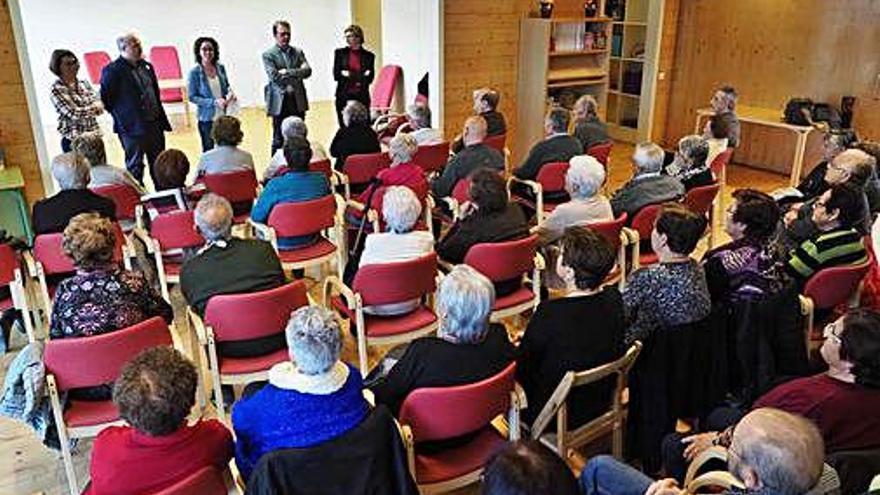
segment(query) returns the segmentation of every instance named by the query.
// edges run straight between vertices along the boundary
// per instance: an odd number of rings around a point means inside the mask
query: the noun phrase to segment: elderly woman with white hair
[[[709,150],[709,144],[704,137],[697,135],[689,135],[679,139],[678,149],[672,162],[665,167],[665,174],[677,178],[684,186],[686,191],[696,187],[708,185],[714,182],[715,178],[707,161]]]
[[[89,163],[83,154],[73,152],[69,152],[57,156],[52,160],[51,167],[52,176],[59,185],[60,191],[53,196],[36,202],[33,208],[32,224],[36,235],[60,232],[64,230],[70,219],[81,213],[95,212],[104,217],[115,220],[115,206],[112,200],[98,195],[87,189],[91,177]]]
[[[369,111],[365,105],[352,99],[346,105],[342,112],[344,126],[339,128],[331,143],[330,154],[337,159],[335,165],[340,171],[348,155],[365,154],[379,152],[381,149],[378,136],[371,126]]]
[[[607,125],[598,118],[598,104],[595,98],[591,95],[582,95],[575,103],[573,109],[573,114],[575,121],[575,126],[573,134],[582,144],[584,151],[595,145],[606,142],[610,140],[607,129]]]
[[[468,265],[457,265],[442,281],[438,289],[436,305],[440,320],[438,335],[419,338],[410,343],[402,357],[391,369],[387,376],[371,387],[378,403],[385,404],[396,416],[407,394],[418,388],[451,386],[472,383],[485,379],[500,372],[515,358],[515,351],[507,336],[504,326],[499,324],[490,324],[489,318],[496,294],[490,280]]]
[[[431,127],[431,113],[430,108],[426,105],[417,103],[409,106],[406,113],[409,130],[405,127],[401,126],[398,130],[398,134],[407,132],[416,139],[419,146],[437,144],[443,141],[442,131]]]
[[[614,218],[610,202],[601,192],[601,188],[605,181],[606,175],[603,165],[594,157],[587,155],[579,155],[570,159],[569,168],[565,177],[565,188],[571,200],[557,206],[538,228],[539,237],[542,245],[548,245],[559,239],[567,227],[611,220]]]
[[[362,393],[362,378],[357,369],[341,361],[342,337],[339,321],[331,310],[307,305],[293,312],[285,331],[290,360],[275,365],[270,369],[268,384],[237,402],[232,411],[232,423],[236,436],[235,463],[246,480],[262,455],[273,451],[291,448],[305,448],[332,440],[358,426],[369,413],[369,406]]]
[[[413,136],[407,134],[401,134],[393,138],[389,144],[388,154],[391,160],[390,167],[382,170],[377,174],[378,184],[372,184],[356,199],[362,204],[377,208],[378,201],[371,201],[374,188],[379,190],[391,186],[405,186],[411,189],[423,204],[428,192],[429,187],[425,177],[424,170],[412,160],[418,150],[418,144]]]
[[[298,116],[289,116],[282,121],[281,126],[281,132],[285,142],[295,137],[305,139],[309,142],[312,153],[311,158],[312,162],[324,160],[328,157],[327,152],[323,145],[319,142],[308,139],[308,128],[303,119]],[[289,165],[286,160],[283,149],[279,148],[272,157],[263,175],[263,182],[267,182],[283,171],[284,167]]]

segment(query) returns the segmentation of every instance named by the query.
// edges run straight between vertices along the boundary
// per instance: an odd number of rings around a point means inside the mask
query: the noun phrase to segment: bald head
[[[194,217],[195,223],[202,235],[209,241],[224,239],[228,239],[231,235],[231,228],[233,220],[233,211],[231,205],[227,199],[215,194],[209,193],[202,198],[197,204]]]
[[[485,138],[487,133],[487,124],[484,118],[479,116],[472,116],[465,120],[463,135],[463,141],[466,147],[468,146],[482,142]]]
[[[737,424],[730,449],[729,467],[731,472],[742,479],[748,489],[770,488],[772,492],[787,495],[799,495],[807,492],[817,483],[822,473],[824,460],[824,443],[818,430],[813,423],[801,417],[777,409],[763,408],[752,411]]]

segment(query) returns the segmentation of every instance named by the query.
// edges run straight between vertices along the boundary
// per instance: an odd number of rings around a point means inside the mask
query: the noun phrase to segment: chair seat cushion
[[[297,263],[325,256],[334,252],[336,248],[334,244],[326,239],[321,239],[316,243],[300,248],[288,250],[279,250],[278,254],[282,263]]]
[[[0,311],[4,311],[12,307],[13,306],[13,302],[11,297],[6,297],[8,298],[0,299]]]
[[[659,259],[656,253],[651,252],[647,253],[640,253],[639,259],[640,265],[648,265],[658,263]]]
[[[417,445],[415,460],[416,479],[418,484],[428,484],[437,483],[453,479],[470,473],[483,467],[491,456],[501,449],[508,443],[505,438],[492,427],[488,425],[472,440],[465,445],[427,454],[420,454]]]
[[[405,333],[423,328],[436,322],[437,318],[433,311],[424,306],[420,306],[412,312],[403,315],[389,316],[364,315],[366,328],[365,332],[368,337],[380,337],[391,336]],[[349,318],[353,326],[355,321],[355,313],[347,307],[344,298],[337,296],[331,299],[333,307]]]
[[[92,401],[70,400],[68,409],[64,412],[64,418],[65,424],[69,427],[79,427],[92,426],[115,421],[119,419],[119,414],[118,410],[112,401]]]
[[[224,375],[243,374],[262,371],[266,371],[276,364],[290,359],[288,349],[285,348],[268,354],[260,356],[244,358],[240,358],[220,357],[220,373]]]
[[[495,311],[519,305],[532,301],[535,296],[534,292],[527,288],[523,287],[510,294],[503,296],[497,298],[493,307]]]
[[[166,276],[179,276],[183,265],[184,264],[180,262],[170,261],[163,261],[163,264]]]

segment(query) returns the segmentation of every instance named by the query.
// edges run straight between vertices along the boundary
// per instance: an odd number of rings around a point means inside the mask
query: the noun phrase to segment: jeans
[[[126,169],[143,185],[144,168],[144,164],[143,160],[145,156],[150,167],[150,174],[155,184],[155,179],[153,167],[157,157],[165,148],[165,139],[164,132],[157,125],[142,135],[118,134],[125,154]]]
[[[211,136],[211,133],[213,125],[213,121],[198,121],[198,131],[201,139],[202,149],[203,152],[213,149],[215,144]]]
[[[271,152],[270,156],[274,156],[275,152],[283,146],[284,140],[281,130],[282,121],[287,117],[292,116],[297,116],[305,120],[305,111],[299,109],[296,103],[295,95],[291,94],[285,94],[279,114],[272,116],[273,126],[273,132]]]
[[[647,489],[654,481],[643,473],[628,465],[617,460],[611,456],[604,455],[591,458],[582,471],[579,481],[583,495],[643,495]]]
[[[71,140],[66,137],[62,137],[61,142],[61,148],[64,153],[72,151],[72,144]]]

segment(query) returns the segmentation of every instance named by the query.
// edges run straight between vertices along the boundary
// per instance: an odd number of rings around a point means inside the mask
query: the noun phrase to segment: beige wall
[[[376,57],[375,65],[378,70],[382,65],[382,0],[351,0],[352,22],[362,27],[364,31],[366,40],[366,44]]]

